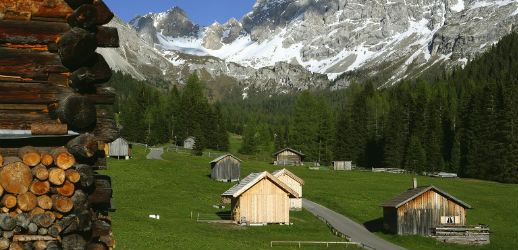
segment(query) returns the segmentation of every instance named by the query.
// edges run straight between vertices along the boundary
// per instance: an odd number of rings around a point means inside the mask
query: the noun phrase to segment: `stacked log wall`
[[[113,249],[115,245],[109,213],[115,211],[112,200],[111,177],[96,172],[107,168],[104,145],[119,137],[114,117],[108,111],[98,108],[100,104],[113,104],[115,97],[113,90],[100,85],[111,78],[111,70],[103,57],[95,52],[97,47],[118,47],[119,40],[116,28],[102,26],[112,20],[113,14],[101,0],[0,0],[0,249]]]

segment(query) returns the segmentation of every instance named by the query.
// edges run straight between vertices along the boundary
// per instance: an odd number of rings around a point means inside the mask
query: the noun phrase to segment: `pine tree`
[[[405,169],[412,172],[420,174],[423,170],[423,166],[425,165],[426,161],[426,153],[420,141],[419,142],[419,137],[415,135],[411,135],[409,145],[407,151],[405,163]]]
[[[247,154],[253,154],[257,153],[257,149],[258,141],[257,134],[256,121],[254,117],[250,117],[250,119],[247,123],[244,128],[243,135],[242,145],[239,151],[240,153]]]
[[[322,95],[318,97],[319,120],[318,138],[319,146],[319,155],[318,159],[320,163],[326,164],[330,164],[333,159],[332,148],[333,150],[335,132],[333,118],[329,106],[326,101]]]
[[[311,161],[318,160],[318,130],[319,126],[318,107],[313,95],[308,90],[304,90],[296,101],[294,111],[293,126],[290,132],[290,145],[296,150],[300,151],[306,155],[306,160]]]

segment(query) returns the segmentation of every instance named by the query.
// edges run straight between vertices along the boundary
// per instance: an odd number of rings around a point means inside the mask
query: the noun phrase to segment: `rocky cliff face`
[[[391,84],[404,77],[417,75],[434,64],[462,65],[484,51],[518,25],[518,2],[514,0],[387,0],[370,1],[360,0],[258,0],[251,11],[239,20],[233,19],[224,24],[215,23],[207,27],[200,27],[192,22],[181,9],[175,8],[163,13],[138,16],[130,22],[134,29],[117,20],[112,23],[116,26],[124,26],[128,42],[127,46],[122,44],[118,54],[120,60],[129,57],[128,63],[139,72],[131,74],[149,75],[138,70],[145,69],[158,72],[152,77],[160,77],[179,82],[192,71],[203,71],[212,78],[227,77],[244,86],[253,85],[260,88],[277,90],[290,88],[327,87],[330,81],[345,72],[360,70],[368,75],[374,75],[382,71],[389,72],[390,77],[382,78],[382,83]],[[335,87],[343,87],[349,85],[346,76],[338,81]],[[135,66],[138,60],[130,59],[141,56],[151,60]]]

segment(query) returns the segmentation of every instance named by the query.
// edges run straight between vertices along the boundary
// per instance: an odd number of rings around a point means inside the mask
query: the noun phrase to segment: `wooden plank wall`
[[[441,216],[458,216],[459,220],[455,222],[455,225],[466,225],[466,217],[465,208],[450,200],[438,193],[432,190],[430,190],[413,200],[398,208],[398,234],[409,234],[432,235],[432,228],[441,225]]]
[[[289,223],[289,200],[288,193],[283,190],[266,178],[256,184],[240,196],[237,205],[239,210],[237,220],[238,222],[241,217],[246,217],[246,221],[249,223]]]
[[[288,150],[285,150],[277,155],[277,165],[290,165],[297,166],[302,165],[300,156]]]
[[[302,197],[302,185],[298,182],[289,176],[285,174],[282,174],[277,178],[287,185],[292,189],[299,194],[300,197]],[[298,210],[302,209],[302,198],[290,198],[290,210]]]
[[[236,181],[240,179],[240,162],[234,158],[230,156],[227,156],[222,159],[218,161],[212,169],[211,174],[211,178],[215,180],[224,181]]]

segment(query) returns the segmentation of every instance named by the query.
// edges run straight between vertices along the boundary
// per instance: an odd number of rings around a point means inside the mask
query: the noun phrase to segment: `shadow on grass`
[[[232,220],[232,218],[231,211],[223,211],[219,212],[215,212],[217,213],[215,214],[223,220]]]
[[[389,233],[383,227],[383,217],[381,217],[376,219],[368,221],[363,224],[367,230],[374,233],[375,232]]]

